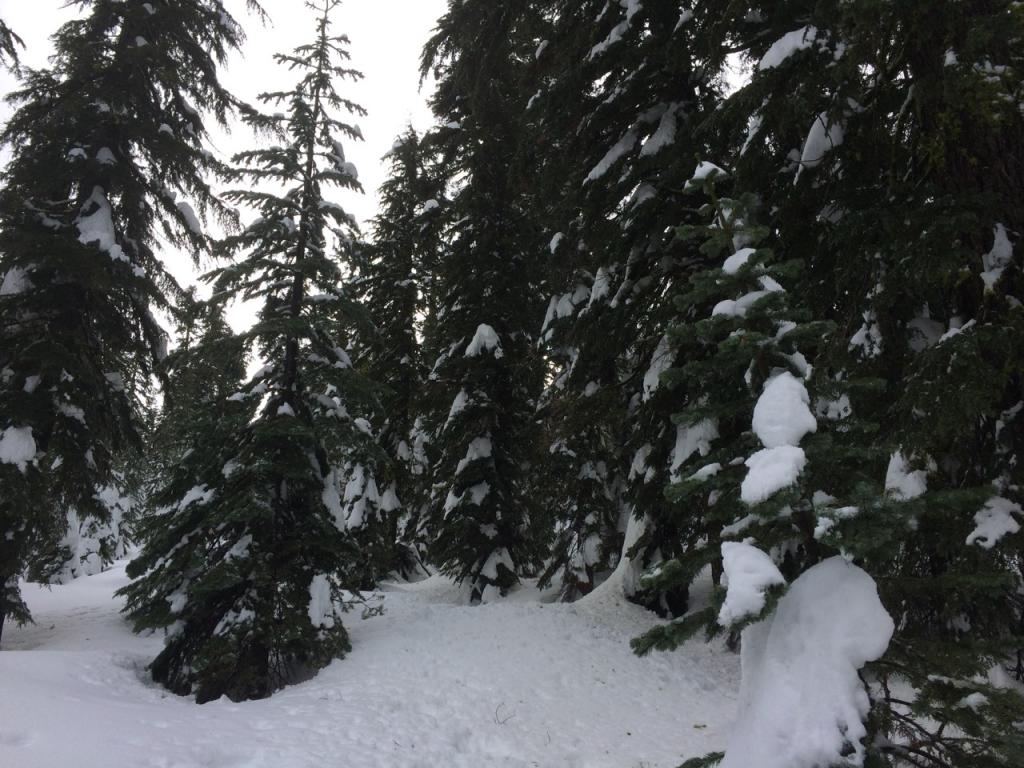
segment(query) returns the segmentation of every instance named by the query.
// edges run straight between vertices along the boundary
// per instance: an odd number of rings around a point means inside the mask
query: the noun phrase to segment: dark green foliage
[[[104,522],[108,513],[95,494],[111,482],[115,459],[138,449],[142,404],[167,341],[152,312],[170,307],[180,294],[155,251],[158,237],[198,257],[210,244],[198,227],[190,205],[176,197],[184,194],[202,217],[211,213],[230,226],[231,214],[211,192],[206,179],[221,166],[203,147],[206,114],[221,123],[241,106],[218,83],[217,67],[242,41],[242,31],[218,0],[178,3],[155,0],[151,4],[85,0],[76,3],[87,13],[63,26],[54,37],[56,52],[49,69],[23,71],[21,89],[8,97],[17,108],[0,137],[13,156],[4,171],[0,204],[0,340],[0,430],[19,429],[33,441],[36,455],[22,466],[0,463],[0,582],[10,585],[4,594],[17,595],[14,581],[34,550],[49,551],[66,532],[66,510]],[[16,597],[0,605],[0,612],[24,622],[29,617]]]
[[[254,187],[228,193],[228,199],[257,208],[261,217],[222,244],[222,256],[242,258],[210,274],[217,303],[243,297],[264,302],[256,326],[234,338],[213,338],[198,354],[212,357],[218,344],[250,349],[267,363],[239,392],[204,404],[215,439],[198,435],[155,501],[162,506],[145,527],[146,547],[128,571],[139,579],[124,590],[137,629],[166,628],[168,643],[152,665],[153,678],[180,694],[194,693],[200,703],[225,695],[234,700],[260,698],[346,654],[350,644],[340,616],[359,598],[346,591],[374,586],[374,565],[389,554],[372,551],[381,522],[371,468],[378,451],[358,410],[373,395],[332,333],[355,314],[330,247],[348,248],[355,225],[348,213],[322,196],[327,187],[358,189],[354,167],[345,161],[340,138],[359,138],[357,129],[331,115],[339,110],[362,115],[361,108],[337,95],[336,82],[360,76],[345,65],[347,38],[330,34],[330,17],[337,0],[327,0],[313,7],[319,15],[316,40],[276,59],[301,75],[293,90],[262,95],[264,102],[286,104],[287,113],[253,121],[281,138],[279,144],[238,155],[229,175]]]
[[[532,57],[545,25],[532,0],[497,3],[484,0],[451,3],[424,55],[424,73],[433,71],[439,82],[432,106],[441,124],[434,138],[449,178],[459,184],[450,202],[452,221],[436,280],[436,312],[427,346],[440,352],[430,374],[434,412],[425,421],[435,426],[433,492],[424,529],[432,544],[431,557],[445,572],[468,584],[472,602],[510,590],[522,574],[537,571],[546,532],[537,524],[527,466],[535,441],[532,417],[543,374],[533,344],[544,311],[539,299],[538,232],[528,216],[530,158],[526,144],[525,110],[534,74]]]

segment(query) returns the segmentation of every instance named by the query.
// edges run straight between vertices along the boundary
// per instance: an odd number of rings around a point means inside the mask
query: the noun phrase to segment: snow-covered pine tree
[[[173,474],[175,468],[195,446],[210,439],[227,417],[230,407],[228,398],[238,391],[245,380],[248,356],[244,340],[233,333],[225,318],[222,304],[197,301],[194,291],[189,291],[189,296],[178,309],[177,338],[178,344],[163,364],[163,373],[169,385],[146,437],[145,459],[147,480],[155,491]]]
[[[370,474],[345,476],[345,467],[368,466],[373,447],[368,423],[357,415],[368,389],[333,333],[350,304],[332,247],[344,248],[356,232],[352,216],[324,197],[326,188],[359,189],[355,168],[345,160],[342,141],[361,138],[358,128],[336,117],[337,112],[362,115],[362,108],[338,95],[337,82],[361,76],[346,65],[348,38],[331,32],[331,17],[341,0],[324,0],[306,5],[318,15],[315,40],[275,59],[301,76],[293,89],[261,95],[262,102],[285,105],[287,113],[251,119],[260,127],[273,129],[280,143],[239,154],[229,175],[253,186],[227,193],[227,199],[259,210],[259,218],[223,243],[224,256],[241,255],[241,259],[210,274],[216,300],[259,299],[264,303],[255,327],[240,336],[266,363],[231,401],[217,428],[220,439],[204,437],[193,446],[158,499],[164,508],[148,523],[146,547],[128,571],[140,579],[124,590],[137,629],[167,629],[167,644],[151,666],[154,679],[181,694],[194,693],[200,703],[225,695],[234,700],[259,698],[345,654],[351,646],[340,616],[355,600],[350,592],[372,582],[366,556],[355,546],[356,536],[375,523],[379,507]]]
[[[837,419],[826,454],[833,472],[810,483],[820,557],[839,551],[871,574],[897,628],[887,653],[864,673],[871,701],[863,764],[885,766],[1019,765],[1024,604],[1022,600],[1020,467],[1024,324],[1020,249],[1022,180],[1021,45],[1024,15],[1015,3],[881,4],[857,1],[810,4],[794,2],[744,4],[717,24],[754,67],[751,82],[725,104],[716,123],[726,135],[748,126],[733,144],[737,185],[762,199],[773,241],[806,267],[799,291],[814,316],[832,321],[836,332],[824,335],[811,362],[819,385],[818,420]]]
[[[0,482],[4,488],[0,501],[0,625],[6,615],[20,622],[31,619],[18,594],[17,579],[33,550],[50,548],[66,533],[66,510],[102,521],[108,512],[96,493],[111,483],[114,458],[138,444],[140,396],[150,385],[153,362],[165,356],[166,337],[151,312],[174,301],[178,290],[155,252],[158,237],[196,256],[209,247],[195,211],[228,215],[210,191],[206,178],[221,166],[203,147],[205,113],[222,122],[241,105],[218,83],[217,65],[242,42],[242,30],[219,0],[174,3],[158,0],[146,3],[82,0],[83,16],[65,24],[54,36],[55,55],[48,69],[23,71],[22,88],[11,96],[18,108],[0,137],[13,156],[4,171],[0,207]]]
[[[0,63],[9,68],[17,71],[20,65],[18,51],[18,47],[24,47],[24,43],[18,35],[0,18]]]
[[[384,388],[383,410],[374,421],[380,424],[378,440],[390,459],[392,480],[386,492],[391,502],[387,511],[392,539],[398,543],[394,570],[406,577],[421,569],[426,543],[421,539],[419,526],[429,495],[429,463],[418,435],[423,432],[424,392],[429,366],[422,343],[425,325],[434,314],[435,280],[446,218],[445,182],[436,167],[429,147],[410,125],[386,156],[391,173],[380,189],[380,211],[372,222],[373,242],[363,246],[363,256],[353,288],[375,327],[375,333],[355,350],[366,375]]]
[[[439,82],[432,106],[441,125],[436,134],[449,176],[460,184],[452,200],[452,238],[438,266],[436,334],[428,343],[443,350],[432,367],[431,380],[445,406],[436,419],[434,491],[426,524],[432,544],[431,558],[447,573],[467,584],[472,603],[506,594],[523,573],[536,572],[543,550],[544,531],[536,523],[527,463],[535,446],[533,412],[541,383],[541,369],[533,346],[543,313],[538,282],[538,234],[528,214],[530,148],[525,143],[525,111],[533,75],[533,57],[544,21],[533,0],[496,3],[486,0],[452,1],[424,53],[423,73],[434,72]]]
[[[551,40],[537,51],[545,82],[533,102],[547,187],[540,196],[548,207],[542,216],[549,229],[551,298],[541,340],[556,372],[545,397],[545,421],[552,429],[553,471],[561,473],[549,486],[557,492],[547,502],[557,510],[562,530],[552,566],[562,565],[567,594],[592,588],[595,576],[619,559],[625,592],[636,594],[640,572],[678,553],[678,532],[668,524],[672,517],[661,491],[669,475],[677,432],[669,419],[676,407],[671,394],[659,386],[659,374],[674,362],[664,331],[673,312],[671,299],[701,259],[696,247],[675,237],[680,211],[699,207],[699,198],[685,187],[705,141],[699,128],[716,101],[718,61],[694,40],[692,14],[675,3],[559,2]],[[637,598],[663,611],[679,611],[685,606],[685,594],[651,593]],[[583,570],[572,563],[573,553],[585,553]],[[565,472],[580,478],[569,486],[562,481]]]
[[[646,589],[686,594],[696,578],[710,565],[714,584],[720,584],[723,542],[739,540],[779,554],[782,574],[791,578],[818,560],[814,491],[834,470],[834,465],[822,459],[829,442],[811,410],[812,365],[818,342],[832,329],[827,323],[814,321],[801,292],[802,265],[765,246],[771,230],[757,226],[757,200],[754,196],[731,197],[721,193],[731,187],[727,173],[713,163],[702,163],[690,184],[707,192],[706,226],[683,226],[678,235],[699,245],[710,266],[694,275],[687,291],[677,297],[678,319],[667,334],[680,365],[665,372],[664,379],[681,409],[674,417],[678,430],[668,494],[671,524],[681,541],[676,545],[680,554],[641,580]],[[702,626],[714,633],[724,594],[719,592],[710,606],[702,606],[682,620],[657,628],[635,644],[642,653],[654,646],[672,648]],[[735,629],[760,616],[741,616],[731,628]]]

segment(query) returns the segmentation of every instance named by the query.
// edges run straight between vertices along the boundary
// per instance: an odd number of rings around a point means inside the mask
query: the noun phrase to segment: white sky
[[[364,106],[369,116],[355,120],[367,141],[346,144],[347,158],[357,165],[366,194],[338,193],[337,200],[363,223],[376,213],[376,191],[386,176],[386,167],[380,160],[409,121],[421,131],[430,126],[431,116],[426,104],[430,86],[419,87],[419,58],[422,47],[447,5],[446,0],[347,0],[335,14],[333,30],[351,37],[351,66],[366,76],[360,83],[346,83],[339,89],[342,95]],[[272,54],[286,51],[310,40],[315,32],[315,14],[300,0],[261,0],[271,17],[271,26],[264,27],[244,10],[244,0],[226,0],[226,5],[246,29],[248,39],[242,56],[235,56],[222,76],[229,89],[244,99],[255,102],[256,94],[290,85],[295,75],[274,65]],[[0,0],[0,15],[26,43],[22,61],[31,66],[43,66],[53,50],[48,38],[62,22],[76,15],[77,9],[65,7],[65,0]],[[253,137],[243,129],[230,136],[214,136],[212,149],[223,156],[253,146]],[[168,258],[169,265],[183,283],[192,282],[191,265],[186,258]],[[0,72],[0,93],[6,95],[15,85],[15,79],[5,72]],[[0,120],[5,120],[11,112],[4,103],[0,107]]]

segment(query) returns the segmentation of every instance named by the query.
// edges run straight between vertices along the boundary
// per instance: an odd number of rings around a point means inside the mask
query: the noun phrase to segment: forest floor
[[[122,563],[111,571],[51,589],[28,584],[23,589],[37,623],[23,628],[6,627],[0,661],[0,766],[7,768],[597,768],[674,768],[687,758],[722,749],[735,711],[739,677],[739,657],[698,639],[676,652],[639,658],[630,651],[629,640],[660,621],[607,588],[571,605],[548,602],[549,596],[527,587],[498,603],[476,607],[462,605],[460,591],[444,578],[385,586],[384,615],[363,620],[355,613],[346,618],[354,650],[310,681],[284,689],[268,700],[236,704],[224,699],[201,706],[153,686],[144,668],[161,647],[161,638],[134,636],[119,612],[122,602],[112,594],[127,581]]]

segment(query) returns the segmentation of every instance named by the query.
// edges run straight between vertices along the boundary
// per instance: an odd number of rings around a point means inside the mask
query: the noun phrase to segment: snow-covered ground
[[[144,667],[160,647],[159,637],[135,637],[119,614],[120,602],[111,595],[127,581],[122,567],[49,590],[26,584],[25,592],[38,624],[21,629],[6,627],[0,661],[0,766],[23,768],[250,768],[675,768],[686,758],[724,748],[739,688],[739,657],[697,640],[675,653],[635,658],[627,642],[659,620],[606,590],[574,605],[544,603],[533,589],[492,605],[461,606],[457,589],[441,578],[386,589],[386,615],[366,620],[348,616],[354,651],[308,682],[285,689],[268,700],[238,704],[223,700],[201,706],[151,685]]]

